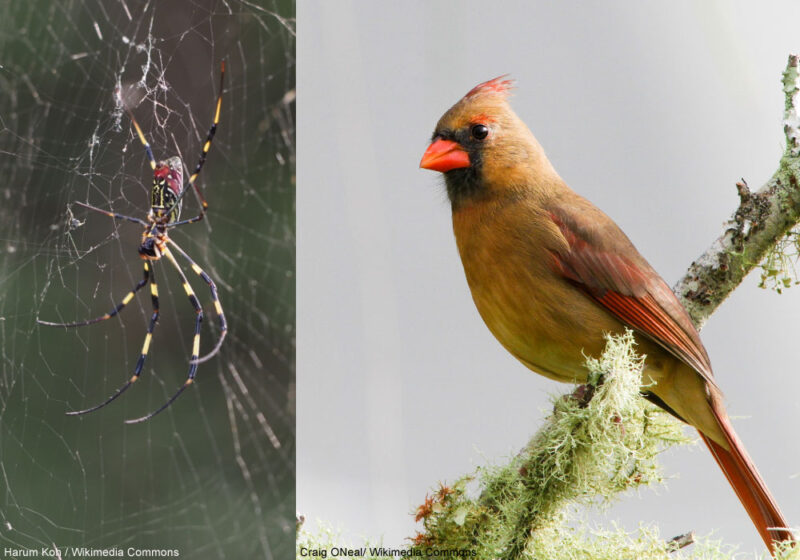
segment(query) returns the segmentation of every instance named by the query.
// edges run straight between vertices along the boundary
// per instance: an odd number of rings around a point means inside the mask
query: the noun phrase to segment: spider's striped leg
[[[169,228],[171,228],[197,222],[203,220],[205,216],[208,206],[207,202],[203,198],[198,191],[198,195],[202,202],[203,207],[201,209],[200,214],[192,218],[175,222],[171,222],[165,225]],[[172,205],[169,209],[164,212],[169,215],[172,211],[172,209],[176,207],[182,197],[182,195],[178,197],[178,198],[176,203]],[[182,192],[186,192],[185,190]]]
[[[175,259],[168,247],[164,247],[162,256],[166,257],[175,268],[181,277],[182,284],[189,300],[196,312],[195,330],[193,338],[192,353],[188,375],[183,385],[161,407],[145,416],[134,419],[126,420],[125,423],[129,424],[142,422],[148,420],[170,406],[187,387],[192,384],[196,374],[200,342],[200,333],[203,316],[203,309],[199,302],[184,273]],[[145,353],[143,353],[142,362]]]
[[[217,288],[214,282],[202,268],[183,250],[171,239],[166,239],[175,249],[180,254],[190,263],[192,270],[205,281],[210,290],[216,314],[219,320],[220,332],[219,338],[215,346],[210,352],[194,361],[194,363],[201,363],[207,361],[218,353],[227,334],[227,323],[222,306],[219,300]]]
[[[105,210],[98,208],[94,206],[77,201],[73,203],[80,206],[103,214],[110,217],[117,219],[124,219],[147,227],[151,226],[147,222],[143,220],[138,218],[120,214],[115,213]]]
[[[37,319],[37,323],[48,326],[65,327],[78,327],[93,324],[104,321],[113,317],[119,313],[135,296],[138,291],[146,284],[151,276],[150,265],[146,260],[144,266],[144,274],[143,279],[139,281],[131,291],[110,312],[98,317],[91,319],[77,322],[63,323],[44,321]],[[155,282],[153,278],[153,286],[155,286]]]
[[[199,221],[203,219],[206,213],[204,212],[192,218],[175,222],[168,223],[166,226],[168,228],[173,228],[177,226],[181,226]]]
[[[140,141],[145,149],[151,168],[155,171],[156,165],[156,161],[153,154],[152,150],[141,129],[132,112],[126,105],[125,108],[135,128]]]
[[[222,97],[223,93],[225,69],[224,59],[221,63],[221,70],[219,91],[219,95],[216,104],[214,119],[202,149],[200,157],[195,169],[180,194],[171,208],[165,213],[169,214],[175,208],[187,191],[190,184],[194,189],[201,202],[202,206],[200,214],[191,220],[184,220],[181,224],[194,222],[202,219],[208,207],[208,204],[201,193],[195,182],[205,162],[213,140],[220,117]]]
[[[159,311],[158,290],[153,271],[148,272],[151,265],[146,261],[144,262],[145,280],[150,273],[150,285],[153,313],[150,320],[140,356],[138,360],[132,377],[111,396],[102,403],[83,410],[65,413],[68,415],[80,415],[95,411],[107,405],[113,401],[129,388],[139,377],[149,350],[153,332],[159,316]]]

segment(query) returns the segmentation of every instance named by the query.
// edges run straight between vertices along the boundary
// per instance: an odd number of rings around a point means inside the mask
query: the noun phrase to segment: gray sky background
[[[517,452],[540,425],[549,394],[561,394],[569,388],[534,374],[508,355],[487,330],[472,304],[456,249],[440,174],[417,168],[438,117],[475,84],[508,72],[518,81],[512,106],[534,132],[565,181],[613,217],[670,285],[718,234],[737,203],[735,183],[741,176],[757,188],[774,172],[783,147],[781,74],[789,52],[800,52],[799,3],[673,2],[660,6],[631,2],[298,2],[298,394],[297,507],[313,527],[321,519],[352,537],[364,535],[398,546],[417,529],[411,513],[432,487]],[[799,286],[781,296],[757,288],[754,275],[712,317],[702,334],[737,429],[791,523],[800,526],[800,403]],[[666,538],[692,530],[741,545],[742,552],[763,551],[761,541],[709,453],[700,445],[667,453],[662,463],[671,479],[666,487],[625,497],[608,515],[632,529],[641,521],[657,524]]]

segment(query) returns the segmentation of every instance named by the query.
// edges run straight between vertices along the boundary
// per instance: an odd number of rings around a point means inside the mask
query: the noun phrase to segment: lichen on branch
[[[425,528],[415,539],[415,546],[426,549],[457,549],[476,550],[478,558],[544,558],[536,550],[554,550],[565,537],[576,542],[582,538],[566,523],[569,507],[578,504],[606,505],[623,491],[662,481],[656,456],[668,446],[688,442],[679,423],[640,396],[642,358],[636,355],[633,334],[629,331],[621,335],[608,337],[606,350],[600,358],[586,360],[594,382],[581,387],[572,394],[554,399],[552,413],[524,450],[504,466],[480,468],[477,474],[460,480],[451,487],[442,487],[426,499],[417,516]],[[639,534],[628,539],[616,538],[613,545],[639,558],[663,557],[669,546],[667,542],[648,537],[648,547],[659,554],[647,556],[640,547],[643,536]],[[599,542],[591,546],[600,549],[603,545]]]

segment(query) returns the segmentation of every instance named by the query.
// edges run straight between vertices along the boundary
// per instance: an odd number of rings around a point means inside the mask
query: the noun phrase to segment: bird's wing
[[[580,204],[558,206],[550,210],[550,216],[561,232],[568,245],[568,250],[554,252],[554,263],[557,271],[588,294],[624,323],[648,337],[694,369],[708,381],[714,384],[709,358],[686,311],[663,280],[639,254],[625,235],[612,220],[593,206]],[[603,239],[602,245],[594,240]]]
[[[698,372],[709,384],[715,385],[708,357],[696,331],[685,310],[667,285],[641,256],[622,232],[605,214],[579,200],[551,209],[550,216],[566,240],[566,248],[553,253],[556,270],[584,291],[623,322],[651,339]],[[719,425],[726,446],[701,431],[702,436],[770,550],[775,551],[774,540],[795,540],[778,506],[735,432],[719,399],[721,395],[718,389],[708,394],[710,409]],[[663,401],[653,401],[663,406]]]

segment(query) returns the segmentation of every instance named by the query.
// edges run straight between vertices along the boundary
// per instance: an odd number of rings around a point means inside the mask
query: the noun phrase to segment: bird
[[[638,348],[646,358],[642,373],[642,395],[680,420],[696,428],[740,500],[768,549],[774,554],[778,541],[796,542],[789,526],[731,423],[707,353],[686,310],[662,278],[641,255],[618,225],[595,205],[572,190],[557,173],[538,141],[508,103],[515,83],[505,75],[475,86],[440,118],[419,167],[442,173],[452,213],[453,231],[471,295],[481,317],[501,345],[528,368],[558,382],[585,383],[588,377],[584,356],[602,354],[607,334],[633,330]]]

